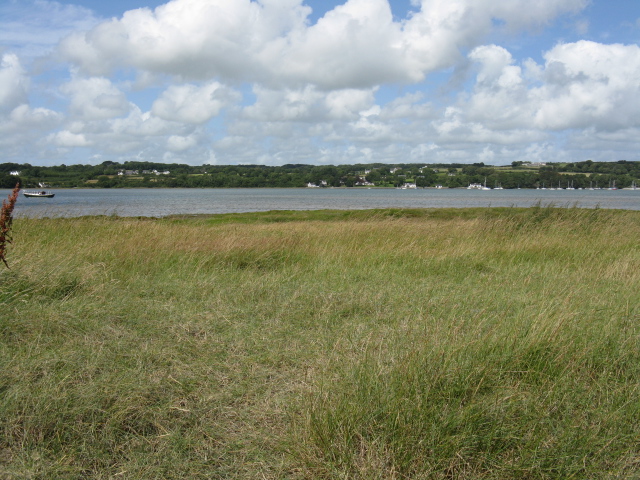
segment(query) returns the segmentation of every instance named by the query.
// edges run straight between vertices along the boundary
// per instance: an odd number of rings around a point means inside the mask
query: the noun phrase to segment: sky
[[[557,162],[637,160],[640,143],[640,0],[161,0],[0,0],[0,161],[44,166],[136,161],[206,165],[260,164],[453,163],[509,164],[514,161]]]

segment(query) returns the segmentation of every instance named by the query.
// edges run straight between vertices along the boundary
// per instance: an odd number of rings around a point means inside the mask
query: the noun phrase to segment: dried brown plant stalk
[[[7,200],[3,200],[0,216],[0,258],[7,268],[9,268],[6,258],[6,245],[12,242],[11,231],[11,227],[13,219],[12,215],[15,204],[18,198],[20,187],[19,182],[15,187],[10,195],[9,195]]]

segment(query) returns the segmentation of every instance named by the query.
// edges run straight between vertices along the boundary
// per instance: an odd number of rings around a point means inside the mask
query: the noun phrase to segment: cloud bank
[[[127,10],[121,17],[98,21],[91,12],[41,0],[35,2],[67,18],[68,30],[50,32],[61,39],[41,43],[42,58],[35,62],[30,58],[39,41],[25,39],[19,48],[6,47],[0,65],[0,130],[22,141],[1,140],[0,146],[8,162],[34,158],[30,163],[88,163],[97,159],[235,163],[475,162],[508,163],[514,160],[582,160],[599,154],[598,160],[615,160],[635,149],[640,120],[639,98],[640,48],[637,44],[609,44],[580,40],[550,45],[536,61],[496,41],[534,34],[570,17],[585,28],[580,13],[586,8],[587,0],[422,0],[403,18],[394,17],[388,0],[350,0],[336,5],[315,22],[310,21],[311,9],[301,0],[173,0],[154,9]]]

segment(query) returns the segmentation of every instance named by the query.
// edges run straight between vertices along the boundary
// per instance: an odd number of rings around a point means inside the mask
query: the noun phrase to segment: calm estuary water
[[[92,215],[106,215],[160,217],[177,214],[210,214],[280,210],[360,209],[396,207],[408,208],[529,207],[539,203],[545,206],[551,204],[562,207],[602,208],[640,210],[640,190],[492,190],[488,191],[459,189],[369,189],[365,188],[311,189],[294,189],[56,189],[54,199],[25,198],[22,194],[16,205],[15,217],[72,217]],[[1,198],[6,198],[10,190],[0,190]]]

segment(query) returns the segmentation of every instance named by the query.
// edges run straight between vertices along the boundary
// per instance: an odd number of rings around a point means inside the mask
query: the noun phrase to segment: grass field
[[[640,478],[640,212],[536,206],[528,209],[407,210],[290,212],[153,219],[135,218],[19,219],[14,222],[13,242],[6,256],[11,269],[0,269],[0,480],[13,479],[589,479]]]

